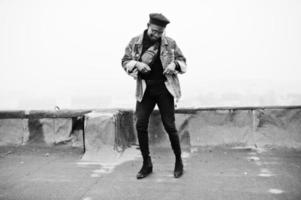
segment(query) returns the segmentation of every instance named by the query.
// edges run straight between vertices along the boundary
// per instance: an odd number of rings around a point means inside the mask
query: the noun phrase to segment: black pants
[[[162,83],[147,84],[147,88],[145,92],[144,96],[141,102],[136,102],[136,119],[137,117],[136,126],[137,133],[141,152],[144,160],[149,157],[148,127],[149,119],[151,114],[156,104],[157,104],[160,112],[162,121],[165,129],[169,136],[172,148],[176,157],[181,157],[181,150],[179,138],[175,124],[174,103],[174,99],[173,97],[166,88],[164,82],[160,82]]]

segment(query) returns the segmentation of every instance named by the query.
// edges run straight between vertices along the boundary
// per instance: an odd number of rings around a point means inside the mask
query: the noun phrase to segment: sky
[[[301,104],[301,12],[301,2],[296,0],[195,0],[185,1],[165,0],[143,1],[135,0],[125,1],[117,0],[105,1],[88,0],[84,1],[76,0],[0,0],[0,110],[21,109],[53,109],[56,105],[63,109],[94,108],[135,108],[135,81],[122,70],[121,61],[125,48],[131,38],[143,32],[149,19],[149,14],[154,12],[163,13],[171,22],[166,29],[166,35],[174,38],[187,59],[188,72],[180,76],[183,97],[177,106],[182,107],[282,105]]]

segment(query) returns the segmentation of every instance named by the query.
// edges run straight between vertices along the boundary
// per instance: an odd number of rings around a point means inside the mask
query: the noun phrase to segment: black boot
[[[174,177],[177,178],[181,177],[183,174],[183,167],[184,169],[183,164],[181,157],[178,158],[176,158],[175,166],[174,171]]]
[[[152,173],[153,168],[150,156],[149,158],[144,159],[142,168],[141,169],[138,173],[136,177],[138,178],[136,179],[141,179],[146,177],[147,176]]]

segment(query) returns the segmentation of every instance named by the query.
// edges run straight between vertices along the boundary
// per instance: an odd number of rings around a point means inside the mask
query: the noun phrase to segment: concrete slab
[[[105,165],[105,160],[98,162],[90,162],[82,160],[82,149],[73,149],[63,145],[50,148],[38,146],[0,147],[0,199],[69,199],[84,200],[107,199],[146,199],[184,200],[203,199],[257,199],[268,200],[281,199],[297,200],[301,198],[301,152],[293,149],[267,148],[262,149],[225,146],[209,147],[197,147],[185,148],[183,155],[185,167],[185,172],[182,178],[174,179],[172,175],[174,162],[173,154],[170,148],[150,147],[154,166],[154,173],[145,179],[138,180],[134,177],[141,166],[141,157],[137,157],[138,149],[132,148],[127,156],[132,155],[131,159],[125,159],[124,162],[119,162],[111,171],[109,165]]]

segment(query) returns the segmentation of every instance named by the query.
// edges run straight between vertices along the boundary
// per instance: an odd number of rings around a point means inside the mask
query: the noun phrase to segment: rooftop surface
[[[0,199],[7,200],[58,199],[74,200],[123,199],[139,200],[158,199],[162,200],[226,199],[233,200],[244,199],[281,200],[285,199],[294,200],[301,199],[301,151],[293,149],[281,148],[266,148],[262,149],[252,148],[243,148],[227,146],[209,147],[186,147],[183,151],[185,170],[183,177],[176,179],[172,176],[174,164],[173,152],[168,148],[151,146],[151,153],[155,171],[148,177],[138,181],[135,176],[141,166],[141,158],[136,146],[128,149],[114,161],[103,159],[98,162],[90,162],[83,159],[82,149],[61,145],[53,147],[30,145],[24,146],[6,146],[0,147]]]

